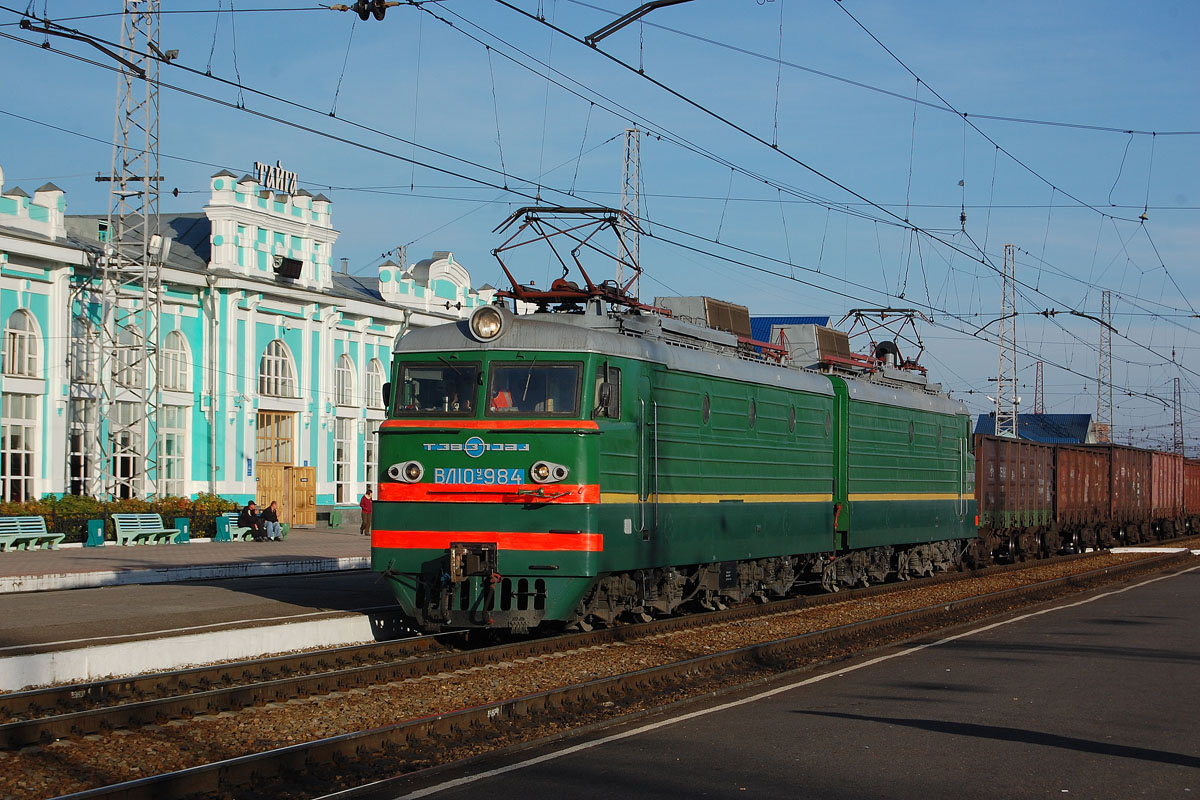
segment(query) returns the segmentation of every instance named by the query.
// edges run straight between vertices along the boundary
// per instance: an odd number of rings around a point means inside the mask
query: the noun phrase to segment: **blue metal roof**
[[[752,316],[750,321],[752,337],[755,341],[770,342],[772,326],[777,325],[803,325],[807,324],[825,326],[829,325],[829,316]]]
[[[1046,443],[1085,443],[1091,420],[1091,414],[1017,414],[1017,438]],[[990,414],[981,414],[978,418],[975,434],[991,435],[995,434],[995,418]]]

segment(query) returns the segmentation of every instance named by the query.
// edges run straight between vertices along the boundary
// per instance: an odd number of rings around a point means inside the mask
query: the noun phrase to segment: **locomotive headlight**
[[[481,342],[485,342],[495,339],[502,333],[505,326],[505,318],[503,313],[498,307],[489,305],[480,307],[473,312],[470,318],[469,327],[472,335]]]
[[[393,464],[388,468],[387,473],[392,480],[413,483],[420,481],[424,473],[424,468],[418,461],[409,461],[401,464]]]
[[[554,483],[564,481],[568,476],[570,472],[568,467],[548,461],[538,461],[531,467],[530,472],[532,480],[536,483]]]

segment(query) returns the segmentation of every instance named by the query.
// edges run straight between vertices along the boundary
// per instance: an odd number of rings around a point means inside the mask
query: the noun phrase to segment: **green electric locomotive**
[[[513,299],[513,310],[496,304],[477,308],[468,320],[403,333],[394,346],[388,416],[379,429],[380,478],[374,515],[372,566],[386,577],[404,612],[422,628],[496,628],[518,632],[553,623],[578,627],[785,594],[802,581],[820,582],[826,589],[922,575],[957,565],[975,537],[974,467],[967,410],[924,379],[923,370],[901,360],[894,342],[880,342],[868,358],[850,354],[845,332],[807,326],[810,348],[751,340],[744,325],[730,324],[728,303],[712,305],[720,319],[687,320],[667,309],[640,304],[629,291],[639,271],[631,259],[617,259],[634,277],[624,284],[592,282],[578,259],[580,251],[605,252],[594,243],[597,230],[636,230],[636,220],[609,208],[520,208],[498,230],[523,222],[495,253],[513,287],[497,296]],[[555,249],[564,273],[547,291],[518,284],[501,257],[529,230],[548,242],[570,241],[569,257]],[[574,260],[586,286],[566,280],[568,257]]]
[[[614,309],[595,298],[574,313],[515,314],[500,305],[478,308],[468,321],[409,331],[396,342],[389,416],[380,429],[381,470],[372,546],[374,568],[385,575],[405,612],[423,627],[492,627],[522,632],[548,622],[580,625],[674,612],[689,603],[708,607],[756,596],[782,595],[803,579],[820,581],[828,588],[923,574],[955,564],[974,531],[973,474],[967,411],[942,393],[877,375],[859,378],[786,366],[724,332],[638,309]]]

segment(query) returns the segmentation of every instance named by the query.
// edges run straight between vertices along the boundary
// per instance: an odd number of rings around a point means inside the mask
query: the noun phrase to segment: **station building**
[[[259,175],[239,177],[224,170],[211,177],[209,202],[197,213],[161,216],[161,232],[173,240],[164,266],[160,333],[158,494],[188,497],[207,491],[239,502],[279,500],[286,519],[301,526],[340,506],[352,507],[377,475],[377,428],[384,415],[382,387],[389,378],[392,342],[403,330],[462,318],[493,299],[493,288],[473,289],[468,271],[447,251],[407,266],[385,261],[370,278],[335,268],[331,199],[272,179],[260,164]],[[88,314],[79,312],[107,235],[107,216],[68,216],[65,193],[50,183],[30,194],[5,184],[0,170],[0,321],[3,325],[0,496],[7,501],[86,492],[95,487],[102,462],[108,420],[99,418],[99,353],[88,352]],[[104,489],[107,496],[132,496],[145,456],[140,442],[131,442],[107,471],[117,478]],[[132,414],[120,391],[122,375],[117,371],[111,415]]]

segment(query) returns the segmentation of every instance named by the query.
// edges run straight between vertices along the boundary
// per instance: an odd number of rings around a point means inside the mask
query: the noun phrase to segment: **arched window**
[[[338,360],[335,372],[335,400],[338,405],[356,405],[355,388],[355,371],[353,362],[348,355],[343,354]]]
[[[291,355],[283,341],[276,339],[268,344],[260,361],[258,372],[258,393],[264,396],[292,398],[296,396],[295,372],[292,361]]]
[[[163,389],[175,391],[188,391],[190,387],[190,360],[188,346],[185,338],[180,331],[172,331],[166,336],[162,351],[162,367],[161,384]]]
[[[117,335],[117,348],[114,355],[115,365],[115,377],[118,384],[125,387],[137,387],[141,385],[141,379],[145,365],[143,358],[143,333],[137,325],[122,326]]]
[[[378,359],[373,359],[369,362],[367,376],[367,406],[371,408],[382,408],[384,404],[382,394],[382,388],[385,381],[385,374],[382,362]]]
[[[4,331],[3,352],[3,374],[21,377],[37,377],[40,348],[36,325],[32,317],[27,311],[17,310],[9,317]]]

